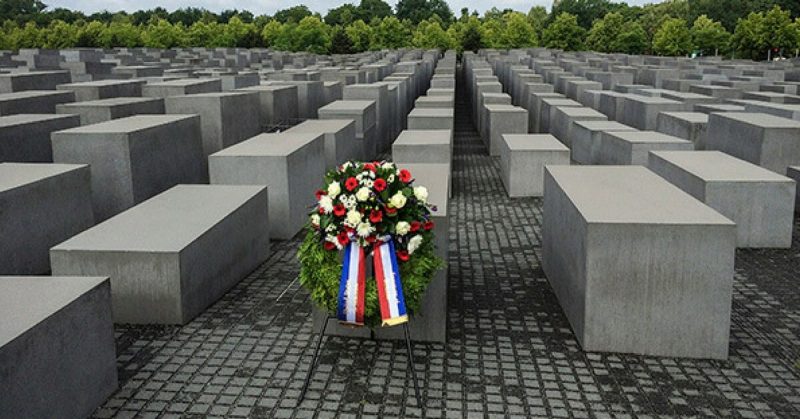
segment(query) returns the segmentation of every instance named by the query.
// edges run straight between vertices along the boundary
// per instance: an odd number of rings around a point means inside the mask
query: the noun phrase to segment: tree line
[[[184,8],[169,12],[162,8],[133,12],[102,12],[89,15],[61,8],[51,10],[39,0],[0,0],[0,49],[96,47],[106,48],[117,47],[268,47],[279,50],[337,54],[407,47],[471,50],[482,48],[514,48],[537,47],[674,56],[692,54],[725,56],[760,60],[777,56],[796,56],[800,47],[800,3],[796,0],[669,0],[661,3],[636,6],[602,0],[555,0],[550,11],[540,6],[532,7],[528,13],[492,8],[481,15],[464,7],[456,17],[444,0],[400,0],[394,9],[383,0],[361,0],[358,5],[348,3],[330,10],[323,16],[301,5],[278,11],[273,15],[256,16],[247,11],[229,10],[217,13],[197,8]]]

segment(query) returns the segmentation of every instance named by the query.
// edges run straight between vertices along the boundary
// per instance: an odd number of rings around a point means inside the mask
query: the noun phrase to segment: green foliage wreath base
[[[340,251],[329,251],[324,249],[315,231],[309,231],[299,249],[300,270],[299,277],[301,285],[310,291],[312,302],[335,317],[337,310],[341,271]],[[426,234],[425,240],[406,263],[398,261],[406,305],[410,315],[418,311],[425,291],[436,271],[444,266],[444,262],[435,255],[435,247],[433,243],[433,234]],[[365,299],[365,325],[371,327],[380,326],[381,320],[375,278],[367,271]]]

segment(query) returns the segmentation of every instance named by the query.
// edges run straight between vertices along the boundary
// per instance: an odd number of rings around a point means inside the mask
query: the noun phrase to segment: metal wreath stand
[[[330,316],[326,316],[323,326],[318,336],[311,365],[308,371],[299,397],[298,404],[303,401],[307,390],[311,380],[312,375],[318,361],[319,353],[321,348],[322,342],[329,320],[337,318]],[[406,344],[407,354],[407,370],[410,370],[414,385],[416,399],[419,407],[422,408],[422,401],[415,370],[413,366],[413,351],[408,322],[402,324]]]

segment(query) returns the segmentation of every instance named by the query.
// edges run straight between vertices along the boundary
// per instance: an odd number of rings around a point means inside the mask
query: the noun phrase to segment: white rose
[[[375,229],[371,224],[364,222],[366,223],[361,223],[357,225],[356,231],[359,236],[363,238],[365,238],[375,231]]]
[[[333,201],[331,197],[326,195],[325,195],[320,198],[319,203],[320,208],[322,208],[325,213],[330,213],[333,209]]]
[[[390,174],[387,178],[387,183],[391,184],[392,183],[395,181],[395,176],[394,174]]]
[[[410,239],[407,248],[409,255],[413,254],[415,250],[417,250],[422,243],[423,239],[421,235],[416,235]]]
[[[355,196],[358,201],[363,202],[367,200],[370,196],[370,189],[366,187],[362,187],[357,191]]]
[[[418,186],[413,189],[415,197],[420,201],[424,203],[425,203],[428,197],[428,190],[423,186]]]
[[[400,192],[398,192],[390,198],[389,203],[395,208],[399,209],[403,207],[406,203],[407,198]]]
[[[354,210],[349,210],[346,216],[346,223],[352,227],[356,226],[361,222],[362,218],[362,214],[358,211]]]
[[[352,163],[350,161],[346,161],[348,162],[343,163],[341,167],[342,171],[346,171],[348,169],[352,166]]]
[[[409,232],[411,227],[409,223],[404,221],[400,221],[395,225],[396,234],[401,236],[405,235]]]
[[[372,188],[374,185],[374,181],[370,179],[366,179],[368,180],[363,181],[363,185],[367,188]]]
[[[332,198],[336,198],[341,192],[341,186],[339,182],[331,182],[333,183],[329,184],[327,189],[328,195],[332,197]]]
[[[320,216],[317,214],[312,214],[311,217],[311,224],[315,226],[318,226],[320,223]]]
[[[394,164],[390,162],[386,162],[381,165],[381,168],[386,170],[393,169],[395,168]]]
[[[339,242],[336,235],[327,235],[325,239],[327,241],[333,243],[336,247],[336,248],[340,250],[343,248],[341,244]]]

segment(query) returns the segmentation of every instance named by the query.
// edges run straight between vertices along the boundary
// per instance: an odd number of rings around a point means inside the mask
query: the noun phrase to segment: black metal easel
[[[298,404],[303,401],[307,390],[310,383],[313,372],[316,365],[323,338],[324,337],[328,322],[331,319],[336,319],[333,317],[329,316],[325,318],[324,323],[317,340],[311,365],[309,369],[299,397]],[[404,332],[408,356],[407,369],[411,371],[411,375],[413,380],[418,407],[422,408],[422,401],[415,370],[413,366],[413,352],[408,323],[408,321],[402,325]]]

